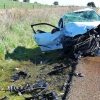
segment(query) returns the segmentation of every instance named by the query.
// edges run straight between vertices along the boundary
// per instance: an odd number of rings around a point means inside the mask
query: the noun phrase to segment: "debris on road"
[[[85,75],[81,73],[74,73],[74,75],[80,77],[84,77]]]

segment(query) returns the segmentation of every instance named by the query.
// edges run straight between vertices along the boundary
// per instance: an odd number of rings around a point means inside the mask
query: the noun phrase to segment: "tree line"
[[[86,6],[91,7],[96,7],[95,3],[93,2],[88,2]],[[53,5],[59,5],[59,2],[58,1],[54,1]],[[23,2],[29,2],[31,0],[23,0]],[[19,1],[17,0],[12,0],[15,1]]]
[[[95,3],[93,2],[88,2],[86,6],[91,7],[96,7]],[[59,5],[59,2],[58,1],[54,1],[53,5],[54,4],[55,5]]]

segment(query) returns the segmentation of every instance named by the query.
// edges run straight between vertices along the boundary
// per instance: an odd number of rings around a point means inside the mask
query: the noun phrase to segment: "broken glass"
[[[100,21],[100,17],[95,11],[91,10],[92,11],[84,11],[76,12],[68,13],[63,16],[64,22],[64,23],[73,22],[87,22]]]

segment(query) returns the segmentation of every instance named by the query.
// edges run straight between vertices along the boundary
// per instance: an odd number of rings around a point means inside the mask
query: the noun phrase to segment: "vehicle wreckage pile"
[[[62,41],[63,47],[64,52],[63,50],[63,53],[61,55],[62,58],[70,57],[79,58],[83,56],[93,56],[98,55],[98,54],[100,47],[100,25],[98,25],[98,26],[92,29],[87,31],[87,32],[83,34],[79,34],[73,37],[67,37],[65,35]]]

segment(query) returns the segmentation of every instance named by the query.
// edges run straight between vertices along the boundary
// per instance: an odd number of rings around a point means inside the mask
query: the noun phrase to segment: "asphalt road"
[[[85,58],[81,58],[83,59],[79,60],[79,63],[76,67],[75,73],[80,73],[84,74],[84,77],[74,76],[73,78],[70,92],[69,92],[67,100],[100,100],[100,57],[87,57]]]

